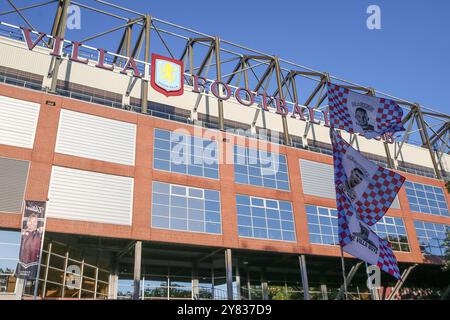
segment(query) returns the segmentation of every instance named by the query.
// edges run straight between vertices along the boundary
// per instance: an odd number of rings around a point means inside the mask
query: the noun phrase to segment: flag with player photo
[[[359,219],[364,223],[371,226],[380,220],[388,210],[398,193],[405,180],[403,176],[391,170],[378,166],[363,156],[343,139],[335,130],[331,129],[330,136],[333,147],[334,169],[335,180],[337,199],[344,197],[349,200],[349,203],[357,214]]]
[[[378,166],[363,156],[344,140],[335,130],[331,129],[330,132],[331,141],[333,146],[334,170],[334,177],[336,185],[336,195],[343,195],[348,199],[350,204],[358,215],[361,221],[371,226],[378,222],[387,212],[402,186],[405,181],[405,177],[391,170]]]
[[[381,98],[358,93],[341,86],[329,83],[327,93],[328,97],[330,124],[331,128],[344,130],[350,133],[358,133],[369,139],[375,138],[387,133],[392,133],[406,130],[402,125],[403,109],[394,101],[389,99]]]
[[[382,270],[399,279],[401,278],[396,257],[393,252],[389,242],[381,238],[366,224],[362,222],[354,211],[348,199],[341,194],[338,198],[338,215],[339,241],[343,251],[372,265],[376,265]]]

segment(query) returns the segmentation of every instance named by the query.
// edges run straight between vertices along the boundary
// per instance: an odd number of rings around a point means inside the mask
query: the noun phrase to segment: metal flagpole
[[[370,294],[372,300],[375,300],[372,288],[372,285],[370,280],[370,276],[368,272],[368,266],[367,262],[365,262],[365,266],[366,270],[367,281],[366,283],[369,290]]]
[[[347,290],[346,275],[344,259],[343,247],[341,246],[340,245],[341,258],[342,272],[344,284],[344,294],[345,300],[348,300],[348,294]]]
[[[35,282],[34,292],[33,296],[33,300],[37,300],[38,288],[40,273],[42,259],[44,242],[45,237],[46,223],[47,217],[46,208],[47,202],[45,202],[44,211],[44,219],[42,236],[40,252],[39,260],[36,277]]]

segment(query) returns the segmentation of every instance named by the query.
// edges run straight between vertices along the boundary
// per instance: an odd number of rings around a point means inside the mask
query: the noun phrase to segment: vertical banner
[[[36,279],[39,266],[44,232],[45,224],[46,201],[35,201],[25,200],[25,207],[22,219],[21,232],[21,243],[19,255],[19,260],[16,271],[16,277],[18,278],[32,280]]]

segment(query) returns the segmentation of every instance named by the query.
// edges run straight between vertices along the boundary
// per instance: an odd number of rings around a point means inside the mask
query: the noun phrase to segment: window
[[[417,212],[428,214],[444,216],[450,216],[443,189],[438,187],[406,181],[405,184],[406,191],[411,210]]]
[[[296,241],[295,228],[292,206],[291,202],[277,200],[267,199],[242,195],[237,195],[236,198],[237,205],[238,231],[240,237],[245,237],[265,239],[289,241]]]
[[[186,135],[159,129],[154,129],[154,169],[162,170],[184,174],[215,179],[219,179],[218,156],[217,142],[209,140],[205,140],[198,137]]]
[[[19,258],[20,243],[21,241],[21,235],[19,231],[14,231],[0,230],[0,293],[14,293],[15,291],[16,278],[14,276],[15,271]]]
[[[314,244],[331,245],[339,245],[338,234],[338,219],[337,210],[332,208],[319,207],[311,205],[306,205],[306,209],[310,242]],[[402,218],[384,216],[376,225],[372,226],[373,231],[377,232],[377,235],[391,243],[393,250],[409,252],[410,250],[405,227]]]
[[[398,217],[392,217],[384,216],[381,220],[376,223],[372,228],[376,233],[380,237],[390,242],[393,250],[396,251],[410,252],[410,250],[406,230],[404,224],[403,219]]]
[[[220,193],[214,190],[202,189],[158,182],[153,182],[152,209],[152,227],[166,229],[195,232],[221,234],[221,218]]]
[[[336,209],[313,206],[314,205],[306,205],[306,209],[310,242],[314,244],[331,245],[338,245],[338,224],[337,211]]]
[[[289,183],[287,163],[284,155],[276,153],[242,147],[234,145],[234,161],[235,181],[238,183],[247,184],[269,188],[289,191]]]
[[[444,256],[446,249],[444,246],[444,242],[450,229],[449,225],[440,224],[428,222],[418,221],[414,221],[416,231],[419,241],[419,243],[422,253],[427,255]]]

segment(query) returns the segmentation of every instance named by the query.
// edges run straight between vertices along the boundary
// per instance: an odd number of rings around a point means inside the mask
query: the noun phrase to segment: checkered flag
[[[380,238],[380,248],[379,246],[380,251],[378,259],[377,266],[382,270],[390,274],[396,278],[400,280],[401,278],[397,260],[392,250],[391,245],[388,241]]]
[[[380,136],[384,134],[397,132],[405,130],[402,123],[403,111],[401,107],[393,100],[375,97],[355,92],[343,87],[328,82],[328,90],[327,90],[329,109],[330,125],[332,128],[345,130],[350,133],[358,133],[370,139]]]
[[[366,262],[379,267],[384,271],[399,279],[400,275],[397,262],[389,243],[374,233],[370,227],[382,218],[389,208],[405,179],[401,176],[394,172],[375,165],[362,156],[347,143],[338,133],[331,129],[330,133],[333,149],[337,211],[338,211],[338,228],[339,242],[344,251]]]
[[[405,180],[403,176],[393,171],[376,165],[364,157],[346,142],[341,136],[332,129],[330,130],[333,149],[335,179],[337,199],[342,197],[346,197],[355,211],[363,222],[371,226],[380,220],[389,209]]]
[[[376,265],[382,270],[388,273],[394,277],[400,280],[400,274],[397,260],[393,252],[389,242],[381,238],[366,224],[361,221],[347,198],[344,196],[338,200],[338,214],[339,242],[345,252],[372,265]]]

